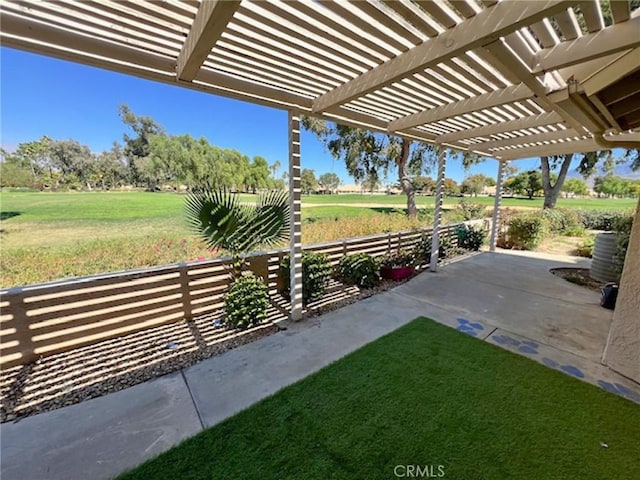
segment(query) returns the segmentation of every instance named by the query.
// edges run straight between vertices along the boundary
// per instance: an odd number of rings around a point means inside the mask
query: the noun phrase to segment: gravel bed
[[[282,330],[281,323],[286,319],[289,303],[279,295],[274,295],[266,323],[243,331],[226,328],[220,324],[220,312],[189,321],[184,320],[153,328],[42,358],[35,362],[3,370],[0,374],[0,422],[11,421],[74,404],[120,390],[181,369]],[[383,280],[377,287],[363,290],[332,280],[325,295],[320,299],[307,305],[303,312],[303,319],[317,316],[394,288],[408,281],[421,271],[402,281]]]
[[[577,285],[587,288],[594,291],[600,292],[605,283],[595,280],[590,277],[590,269],[582,268],[555,268],[550,270],[551,273]]]

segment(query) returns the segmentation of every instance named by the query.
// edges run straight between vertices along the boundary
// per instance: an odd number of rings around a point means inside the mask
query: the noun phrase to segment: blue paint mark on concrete
[[[636,402],[640,403],[640,393],[629,388],[619,383],[615,383],[615,387],[616,386],[618,391],[624,396]]]
[[[506,335],[495,335],[491,337],[495,342],[501,345],[519,346],[521,343],[520,341]]]
[[[477,337],[480,331],[484,330],[484,328],[481,324],[472,322],[466,319],[462,318],[458,318],[457,320],[460,325],[457,328],[457,330],[475,337]]]
[[[522,344],[530,347],[536,349],[540,346],[539,345],[537,342],[526,340],[521,342],[523,343]]]
[[[572,365],[564,365],[559,368],[564,372],[579,378],[584,378],[585,376],[583,372],[578,368]]]
[[[617,394],[618,392],[616,388],[612,383],[604,381],[605,380],[598,380],[597,385],[601,387],[603,389],[612,393]]]
[[[518,349],[519,352],[529,354],[536,355],[539,353],[536,348],[534,348],[528,345],[521,345]]]
[[[552,359],[545,357],[542,359],[542,363],[547,366],[551,368],[557,368],[559,365],[559,363]]]
[[[617,383],[612,383],[602,380],[598,380],[597,385],[603,389],[609,392],[623,397],[633,401],[640,404],[640,393],[631,389],[623,384]]]

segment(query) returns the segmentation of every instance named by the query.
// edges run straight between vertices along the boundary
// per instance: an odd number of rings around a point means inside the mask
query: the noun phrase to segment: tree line
[[[133,132],[123,134],[123,143],[114,142],[110,150],[94,154],[89,147],[75,140],[55,140],[47,136],[36,140],[19,144],[15,152],[1,151],[2,159],[0,166],[0,184],[5,187],[24,187],[55,190],[62,189],[108,189],[126,186],[143,187],[149,190],[156,190],[164,186],[171,186],[176,189],[206,182],[215,188],[223,188],[254,192],[265,189],[285,189],[285,178],[276,176],[281,165],[279,160],[270,165],[263,156],[249,157],[241,152],[212,145],[203,137],[196,139],[189,135],[169,135],[152,117],[135,115],[126,105],[120,105],[119,114],[123,122]]]

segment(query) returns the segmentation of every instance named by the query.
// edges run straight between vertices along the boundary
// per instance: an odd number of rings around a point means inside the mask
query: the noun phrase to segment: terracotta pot
[[[396,280],[394,281],[402,280],[411,276],[415,268],[411,266],[403,267],[387,267],[383,266],[380,269],[381,276],[386,279]]]

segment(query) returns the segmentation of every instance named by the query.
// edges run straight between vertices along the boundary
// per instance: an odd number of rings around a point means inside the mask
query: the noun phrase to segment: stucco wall
[[[609,335],[603,358],[604,363],[620,373],[640,383],[640,201],[639,201],[632,230],[624,267],[620,283],[620,289]]]

